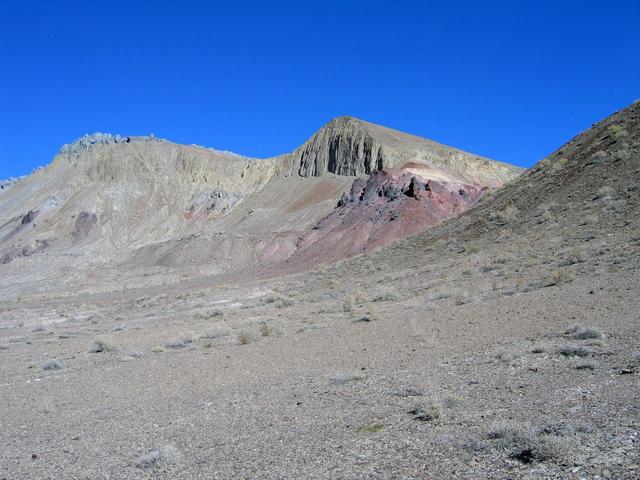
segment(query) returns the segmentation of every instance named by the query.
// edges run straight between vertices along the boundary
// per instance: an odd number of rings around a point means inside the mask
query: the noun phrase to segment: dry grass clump
[[[568,452],[569,443],[564,437],[539,431],[539,432],[513,421],[504,421],[494,423],[490,430],[484,436],[485,443],[479,443],[481,449],[486,447],[496,449],[505,450],[510,457],[525,463],[543,462],[553,460],[564,461]]]
[[[277,308],[285,308],[294,305],[295,302],[292,298],[283,296],[279,294],[274,294],[265,296],[260,300],[263,305],[273,304]]]
[[[559,285],[572,282],[575,280],[575,275],[571,272],[567,270],[557,270],[552,273],[551,277],[545,284],[546,287],[552,286]]]
[[[364,379],[364,376],[360,373],[356,371],[346,371],[344,372],[337,372],[331,375],[330,379],[331,383],[341,385],[349,383],[354,382],[360,381]]]
[[[586,360],[580,362],[576,364],[575,368],[578,370],[588,370],[592,371],[596,369],[600,365],[594,360]]]
[[[372,301],[375,302],[387,302],[396,301],[400,300],[400,296],[396,293],[389,291],[384,292],[380,293],[373,297]]]
[[[265,323],[264,323],[260,325],[259,330],[260,336],[265,337],[271,336],[273,332],[273,328],[267,324]]]
[[[174,338],[165,343],[165,348],[180,349],[185,348],[189,344],[193,343],[194,339],[190,334],[186,336],[182,336]]]
[[[356,432],[361,433],[375,433],[379,432],[384,429],[384,425],[381,423],[373,423],[375,424],[365,426],[361,426],[356,429]]]
[[[558,354],[569,357],[574,356],[581,357],[585,357],[589,356],[593,354],[593,349],[579,345],[569,344],[565,344],[567,345],[561,346],[558,350]]]
[[[88,351],[91,353],[114,352],[118,349],[114,345],[103,339],[96,339],[93,344],[89,347]]]
[[[510,205],[501,210],[495,213],[493,217],[501,223],[504,224],[512,222],[517,218],[519,210],[514,206]]]
[[[44,361],[43,361],[40,366],[43,370],[48,371],[56,370],[60,370],[64,368],[64,364],[60,361],[56,359],[48,359]]]
[[[613,194],[614,191],[612,187],[608,186],[602,186],[597,192],[595,199],[601,199],[609,197]]]
[[[618,199],[606,198],[604,199],[606,210],[613,212],[618,213],[622,212],[627,204],[627,201],[624,199]]]
[[[214,310],[210,310],[203,312],[199,312],[194,315],[194,319],[208,320],[219,317],[221,318],[224,316],[224,312],[222,310],[218,309],[212,309]]]
[[[246,345],[252,343],[255,339],[254,334],[246,330],[243,330],[238,333],[238,337],[237,337],[239,345]]]
[[[415,405],[408,413],[413,415],[413,417],[415,420],[427,422],[437,422],[441,418],[442,414],[442,409],[441,405],[433,401],[428,402]]]
[[[600,339],[604,337],[601,331],[593,327],[587,326],[583,326],[579,324],[574,324],[565,329],[565,334],[576,340],[581,340]]]
[[[139,468],[152,469],[160,469],[180,464],[183,460],[183,455],[174,445],[166,445],[152,450],[138,459],[137,465]]]
[[[576,247],[566,254],[563,259],[559,262],[558,266],[567,266],[585,262],[586,258],[585,254],[578,248]]]
[[[450,298],[453,294],[451,291],[444,289],[440,291],[430,295],[428,298],[429,301],[436,301],[438,300]]]

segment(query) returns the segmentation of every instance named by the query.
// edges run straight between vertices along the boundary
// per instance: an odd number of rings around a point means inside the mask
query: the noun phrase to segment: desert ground
[[[216,227],[198,236],[168,214],[162,224],[171,236],[149,238],[158,226],[146,217],[126,232],[135,248],[99,243],[123,230],[97,217],[101,230],[90,231],[85,239],[50,237],[51,247],[23,255],[18,239],[32,242],[46,234],[25,230],[16,212],[42,205],[49,193],[28,206],[19,183],[0,193],[6,213],[4,226],[6,263],[1,265],[0,346],[0,479],[289,478],[347,479],[502,478],[632,479],[640,477],[640,106],[636,103],[598,123],[519,176],[501,165],[477,163],[436,163],[425,153],[421,161],[450,183],[491,187],[470,209],[442,218],[419,233],[407,230],[394,241],[368,245],[369,235],[346,255],[330,256],[332,237],[338,246],[348,232],[325,237],[315,258],[291,239],[307,235],[329,214],[357,176],[371,173],[370,167],[301,178],[290,165],[310,165],[308,155],[245,170],[229,160],[223,175],[245,174],[241,203],[216,217]],[[292,191],[294,181],[303,195],[320,182],[319,197],[288,217],[273,215],[250,221],[247,212],[277,204],[276,187]],[[266,231],[279,232],[268,248],[249,242]],[[67,220],[66,229],[84,235],[82,222]],[[402,217],[369,222],[382,230]],[[402,168],[407,159],[399,154],[386,168]],[[37,172],[38,192],[45,188],[47,172]],[[43,232],[62,232],[63,225],[50,216],[53,225]],[[381,140],[383,148],[401,141]]]

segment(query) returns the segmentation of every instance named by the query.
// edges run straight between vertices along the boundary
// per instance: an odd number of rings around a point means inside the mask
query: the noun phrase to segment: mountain
[[[0,258],[6,269],[43,268],[44,264],[57,262],[73,269],[92,269],[105,264],[129,271],[148,268],[195,268],[207,273],[217,273],[282,261],[305,249],[301,259],[306,267],[326,259],[323,252],[334,250],[336,259],[389,243],[409,233],[416,233],[468,208],[487,188],[495,188],[518,175],[522,169],[493,161],[426,140],[352,118],[340,117],[330,122],[292,153],[262,160],[201,147],[180,145],[153,137],[125,137],[102,134],[88,135],[63,147],[52,163],[0,192]],[[451,191],[465,192],[463,202],[448,193],[435,201],[405,208],[388,207],[394,212],[382,216],[373,229],[351,245],[337,239],[338,230],[318,227],[320,221],[325,227],[332,222],[324,217],[336,215],[336,205],[345,193],[353,190],[352,183],[377,171],[375,178],[388,175],[388,168],[401,173],[399,192],[408,188],[412,178],[423,186],[432,181]],[[394,198],[381,197],[373,204],[352,211],[347,226],[356,224]],[[404,228],[394,228],[403,223],[404,212],[416,207],[422,213],[406,215]],[[403,194],[404,203],[416,199]],[[452,208],[440,208],[443,202]]]

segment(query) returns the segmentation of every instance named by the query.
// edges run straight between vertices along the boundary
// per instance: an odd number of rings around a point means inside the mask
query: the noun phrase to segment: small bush
[[[271,328],[268,324],[264,323],[263,325],[262,323],[259,329],[260,335],[263,337],[267,337],[272,335],[273,331],[272,326]]]
[[[384,425],[380,423],[374,423],[374,424],[366,426],[361,426],[356,429],[356,432],[361,433],[375,433],[379,432],[384,429]]]
[[[115,346],[103,339],[96,339],[93,344],[89,348],[89,352],[92,353],[113,352],[117,350]]]
[[[589,356],[593,354],[593,350],[587,347],[576,345],[571,344],[567,344],[559,348],[558,351],[559,354],[565,356],[572,356],[585,357]]]
[[[584,253],[578,248],[574,248],[568,253],[565,256],[558,264],[560,266],[567,266],[579,263],[582,263],[586,261],[586,257]]]
[[[142,456],[138,461],[137,465],[139,468],[152,469],[160,469],[180,464],[183,460],[183,455],[175,446],[167,445],[152,450],[148,453]]]
[[[580,326],[576,326],[570,331],[568,328],[567,332],[571,337],[577,340],[600,339],[604,336],[597,328],[587,326],[586,327]]]
[[[557,270],[552,273],[551,277],[545,284],[545,286],[551,286],[563,284],[573,282],[575,279],[575,275],[571,272],[567,270]]]
[[[594,370],[598,367],[598,363],[596,361],[592,360],[587,360],[580,362],[574,367],[578,370]]]
[[[615,199],[607,198],[606,200],[605,198],[605,203],[606,209],[613,212],[618,213],[622,212],[627,204],[627,203],[625,199]]]
[[[222,310],[218,309],[212,309],[214,310],[210,310],[203,312],[199,312],[194,315],[194,318],[199,319],[207,320],[220,317],[221,319],[224,315],[224,312]]]
[[[252,343],[254,340],[254,336],[251,332],[244,330],[238,333],[238,343],[241,345],[246,345]]]
[[[506,450],[511,458],[517,459],[523,463],[543,462],[550,460],[562,460],[566,457],[568,442],[563,438],[558,436],[538,433],[531,429],[512,421],[504,421],[495,423],[485,436],[492,447]]]
[[[48,371],[55,370],[60,370],[64,368],[64,366],[62,362],[56,359],[48,359],[41,363],[40,367],[44,370]]]
[[[504,224],[512,222],[517,218],[518,214],[518,209],[514,206],[509,205],[505,208],[495,213],[494,218],[496,218],[500,223]]]
[[[177,337],[166,342],[165,345],[166,348],[179,349],[185,348],[189,344],[193,342],[193,338],[189,336],[180,336],[182,337]]]
[[[609,186],[602,186],[597,192],[595,199],[600,199],[604,198],[609,197],[613,194],[613,188]]]
[[[412,414],[414,419],[419,421],[430,422],[435,422],[439,420],[442,413],[442,409],[440,405],[433,402],[431,402],[424,404],[418,404],[410,411],[408,413]]]
[[[331,383],[340,385],[352,382],[362,381],[365,378],[358,372],[335,372],[330,378]]]

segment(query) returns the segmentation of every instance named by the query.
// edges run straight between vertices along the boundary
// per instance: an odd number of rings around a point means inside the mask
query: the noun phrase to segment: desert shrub
[[[138,468],[153,469],[160,469],[180,464],[183,460],[183,455],[175,446],[167,445],[152,450],[146,454],[140,457],[137,463]]]
[[[573,282],[575,279],[575,275],[571,272],[567,270],[557,270],[552,273],[551,277],[545,284],[545,286],[551,286],[563,284]]]
[[[396,301],[400,300],[400,296],[397,294],[393,292],[387,291],[388,292],[383,292],[373,297],[372,301],[375,302],[385,302]]]
[[[361,433],[375,433],[379,432],[384,429],[384,425],[380,423],[373,423],[375,424],[365,426],[361,426],[356,429],[356,432]]]
[[[430,401],[431,402],[418,404],[413,407],[408,413],[412,415],[415,420],[427,422],[437,422],[440,418],[442,414],[442,410],[441,406],[437,403]]]
[[[392,395],[405,398],[408,397],[422,396],[425,395],[423,391],[414,387],[406,387],[393,393],[392,394]]]
[[[89,348],[89,352],[92,353],[113,352],[118,349],[112,344],[103,339],[96,339],[93,344]]]
[[[172,339],[165,343],[166,348],[178,349],[185,348],[187,344],[193,343],[194,339],[190,336],[181,336]]]
[[[598,217],[595,215],[586,215],[580,220],[579,225],[582,226],[592,226],[597,224],[598,222]]]
[[[582,263],[586,261],[586,257],[584,253],[580,249],[576,247],[566,254],[563,259],[559,262],[558,266],[567,266],[579,263]]]
[[[596,152],[590,157],[590,163],[597,165],[605,161],[606,161],[607,157],[608,157],[607,153],[601,150],[600,150]]]
[[[210,310],[203,312],[199,312],[194,315],[195,320],[196,319],[200,319],[207,320],[219,317],[221,318],[224,316],[224,312],[222,310],[218,309],[212,309],[214,310]]]
[[[343,372],[337,372],[331,375],[330,379],[331,383],[340,385],[352,382],[360,381],[364,379],[363,375],[358,372],[354,371],[347,371]]]
[[[586,326],[582,326],[578,324],[574,324],[566,329],[565,333],[573,338],[578,340],[599,339],[603,337],[603,334],[597,329],[593,327]]]
[[[599,363],[594,360],[586,360],[580,362],[576,364],[575,368],[578,370],[594,370],[598,367]]]
[[[498,220],[500,223],[504,224],[509,223],[513,221],[517,218],[518,214],[518,209],[514,206],[510,205],[499,211],[494,214],[494,218]]]
[[[56,359],[47,359],[41,363],[40,367],[44,370],[50,371],[51,370],[60,370],[64,368],[64,366],[62,362]]]
[[[451,291],[446,290],[442,290],[440,291],[435,293],[429,296],[428,299],[430,301],[437,301],[437,300],[450,298],[452,295]]]
[[[631,155],[630,149],[626,148],[620,148],[612,153],[612,159],[615,161],[625,161],[629,159]]]
[[[606,210],[618,213],[622,212],[627,204],[626,199],[618,199],[604,198]]]
[[[621,139],[626,137],[628,136],[628,132],[620,125],[616,124],[608,126],[607,129],[607,134],[617,139]]]
[[[264,323],[260,325],[259,331],[261,336],[264,337],[271,336],[273,332],[273,329],[268,324]]]
[[[244,330],[238,333],[238,343],[241,345],[246,345],[253,342],[255,338],[253,334],[246,330]]]
[[[598,190],[595,198],[598,199],[609,197],[613,194],[613,188],[609,186],[603,186]]]
[[[551,460],[563,461],[566,456],[568,449],[568,443],[566,439],[559,436],[542,433],[512,421],[503,421],[495,423],[485,435],[490,447],[505,450],[511,458],[517,459],[523,463],[543,462]]]
[[[586,357],[593,354],[593,350],[590,348],[578,345],[571,344],[567,344],[559,347],[558,352],[561,355],[569,357],[570,356]]]

